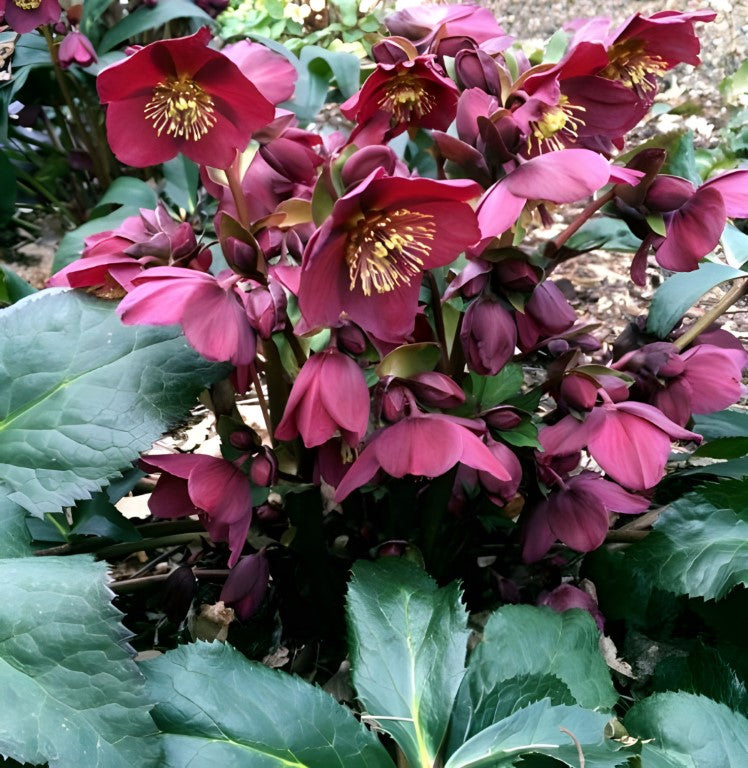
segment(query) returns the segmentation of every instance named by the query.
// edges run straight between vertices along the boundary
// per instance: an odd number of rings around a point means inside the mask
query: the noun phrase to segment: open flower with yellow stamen
[[[396,342],[405,338],[414,328],[422,273],[430,269],[448,264],[479,238],[476,216],[467,201],[478,196],[482,188],[467,180],[443,181],[415,178],[389,177],[380,167],[336,202],[330,216],[311,238],[304,253],[298,298],[303,318],[309,329],[341,325],[341,318],[351,320],[380,339]]]
[[[226,56],[206,46],[211,38],[209,30],[204,28],[192,36],[155,42],[137,51],[128,58],[105,69],[98,77],[97,86],[101,101],[108,105],[106,120],[108,140],[115,155],[122,163],[137,167],[144,167],[168,161],[180,152],[199,164],[227,169],[237,152],[245,149],[253,132],[267,124],[274,118],[274,107]]]
[[[61,13],[61,8],[58,0],[0,0],[0,15],[4,16],[5,23],[14,31],[23,34],[31,32],[37,27],[58,21]]]

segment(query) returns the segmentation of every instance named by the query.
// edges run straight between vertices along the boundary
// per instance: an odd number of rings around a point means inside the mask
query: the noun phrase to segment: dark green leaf
[[[294,99],[284,105],[294,111],[301,122],[310,122],[314,119],[325,102],[333,79],[345,99],[358,90],[360,79],[360,63],[357,57],[351,53],[330,51],[318,46],[306,46],[301,50],[299,58],[299,76],[296,86]]]
[[[696,165],[693,140],[695,135],[689,130],[684,132],[671,135],[666,146],[667,152],[667,157],[661,172],[667,174],[681,177],[690,181],[697,187],[702,181],[698,173]]]
[[[586,223],[565,243],[564,248],[574,251],[583,252],[604,248],[608,250],[623,252],[636,252],[641,244],[641,240],[633,235],[627,225],[620,220],[608,217],[591,219]]]
[[[152,715],[163,734],[165,758],[162,768],[311,768],[393,768],[393,764],[378,740],[343,707],[325,692],[292,675],[248,661],[228,644],[199,642],[180,647],[142,665],[152,701],[157,702]]]
[[[445,768],[510,768],[521,755],[540,754],[549,756],[572,768],[578,768],[581,761],[579,751],[583,752],[585,768],[613,768],[627,761],[630,755],[622,750],[619,744],[605,740],[603,732],[610,716],[573,706],[553,706],[547,699],[532,704],[479,733],[454,753],[446,763]]]
[[[70,530],[70,535],[89,535],[107,538],[122,542],[140,540],[141,536],[135,526],[127,519],[119,511],[111,502],[105,492],[99,492],[89,500],[79,502],[72,514],[73,518],[73,525]]]
[[[99,201],[97,205],[97,209],[105,205],[123,205],[132,208],[143,208],[154,209],[158,201],[157,196],[153,188],[144,181],[134,177],[121,176],[115,179]]]
[[[12,304],[27,296],[36,292],[36,289],[16,274],[7,266],[0,264],[0,305],[4,305]]]
[[[481,729],[517,709],[514,696],[525,697],[524,703],[551,697],[553,704],[574,703],[592,709],[610,709],[618,698],[611,681],[609,671],[598,649],[599,632],[595,623],[587,612],[576,610],[559,613],[545,607],[521,606],[504,606],[491,615],[484,629],[482,641],[471,654],[466,674],[456,700],[450,728],[450,753]]]
[[[674,502],[661,514],[652,531],[644,540],[633,545],[626,551],[626,559],[648,577],[656,586],[674,593],[719,600],[738,584],[748,584],[748,481],[731,480],[708,485]]]
[[[4,150],[0,149],[0,189],[2,189],[2,194],[0,194],[0,225],[6,224],[13,216],[15,212],[17,190],[15,169]]]
[[[98,51],[102,53],[107,52],[121,43],[145,31],[155,29],[174,19],[183,18],[190,18],[195,19],[204,24],[210,25],[214,23],[212,18],[204,11],[188,0],[170,0],[166,2],[162,2],[151,8],[143,5],[130,13],[114,26],[108,30],[101,40]]]
[[[748,454],[748,436],[741,437],[731,437],[721,438],[704,444],[697,449],[692,455],[692,457],[707,457],[719,459],[725,459],[738,458]]]
[[[190,214],[194,213],[197,203],[197,191],[199,180],[199,170],[197,164],[180,154],[171,160],[163,164],[164,179],[165,181],[164,192],[178,207]]]
[[[27,513],[24,509],[5,498],[0,498],[0,559],[9,558],[26,557],[32,555],[33,551],[30,544],[31,539],[26,524]]]
[[[698,466],[688,469],[680,471],[677,476],[681,477],[691,475],[703,475],[722,478],[730,478],[739,480],[748,476],[748,458],[737,458],[702,466]]]
[[[693,416],[694,430],[703,436],[705,440],[714,440],[718,438],[733,437],[743,437],[748,434],[748,410],[735,408],[731,408],[716,413],[705,415],[697,415]]]
[[[112,304],[74,291],[42,291],[0,312],[0,346],[2,361],[0,369],[0,491],[37,516],[56,511],[80,498],[87,498],[123,470],[166,429],[187,414],[200,390],[227,373],[228,366],[208,363],[189,347],[176,327],[122,326]]]
[[[521,366],[512,363],[505,365],[495,376],[483,376],[473,373],[469,374],[468,385],[468,392],[474,397],[477,410],[486,410],[503,402],[508,398],[518,394],[523,382],[523,376]]]
[[[128,634],[119,622],[120,614],[110,603],[111,593],[106,585],[106,565],[81,556],[73,558],[21,558],[0,561],[0,689],[3,701],[0,710],[0,753],[34,764],[49,761],[51,768],[130,768],[134,765],[145,768],[159,768],[163,765],[141,677],[124,644]]]
[[[350,631],[350,650],[354,687],[368,714],[398,742],[411,766],[433,766],[446,732],[453,701],[463,675],[467,641],[466,616],[457,585],[453,584],[440,589],[424,571],[405,561],[388,558],[375,563],[360,560],[354,567],[347,600],[347,614]]]
[[[634,705],[625,718],[624,724],[631,735],[644,739],[655,739],[649,748],[653,754],[659,753],[663,757],[687,768],[745,768],[748,751],[748,719],[730,709],[725,705],[699,695],[687,693],[660,693],[648,697]],[[642,768],[663,765],[653,760],[642,759]]]
[[[664,339],[686,312],[700,297],[722,282],[748,276],[748,273],[724,264],[706,262],[699,265],[698,270],[675,274],[669,278],[657,289],[652,300],[646,330]]]
[[[704,695],[722,703],[744,715],[748,715],[748,695],[745,684],[739,678],[735,671],[717,650],[698,642],[687,655],[683,654],[673,655],[666,658],[657,665],[652,680],[653,691],[682,691]]]
[[[427,342],[402,345],[393,350],[384,357],[376,368],[376,372],[379,377],[392,376],[407,378],[419,373],[432,371],[440,359],[440,349],[438,344]]]

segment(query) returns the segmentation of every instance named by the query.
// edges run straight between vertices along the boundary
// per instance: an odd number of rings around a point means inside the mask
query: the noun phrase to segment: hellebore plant
[[[85,759],[66,736],[60,758],[0,718],[0,754],[58,765],[213,765],[242,749],[237,765],[271,764],[470,768],[540,754],[569,765],[617,766],[631,753],[643,765],[680,765],[637,701],[609,738],[603,731],[618,702],[597,642],[633,700],[646,695],[650,680],[625,681],[627,667],[598,628],[623,634],[647,618],[625,613],[644,593],[635,568],[650,572],[649,600],[668,589],[708,602],[745,580],[731,571],[712,580],[699,569],[715,553],[742,551],[732,531],[715,543],[700,515],[709,507],[721,532],[728,514],[719,487],[700,487],[695,512],[678,498],[703,468],[691,456],[721,461],[706,476],[736,478],[744,469],[745,440],[730,430],[746,414],[711,415],[740,401],[748,353],[719,319],[746,291],[743,221],[748,215],[748,169],[725,163],[700,178],[685,138],[656,137],[643,148],[629,143],[672,67],[700,62],[695,25],[715,18],[711,10],[634,15],[618,27],[603,18],[571,20],[546,53],[522,48],[487,9],[469,5],[404,8],[386,18],[389,37],[369,41],[366,79],[352,53],[316,49],[293,56],[280,45],[213,38],[203,4],[147,3],[95,19],[70,3],[15,0],[0,4],[9,28],[47,43],[60,99],[42,114],[53,148],[86,166],[67,186],[86,225],[65,237],[46,291],[15,303],[24,286],[0,272],[0,328],[13,343],[0,371],[0,587],[17,590],[0,603],[0,627],[26,627],[3,616],[4,606],[36,591],[6,575],[3,536],[20,561],[58,562],[31,555],[31,534],[44,554],[91,553],[123,561],[113,582],[138,650],[166,650],[182,638],[230,640],[269,666],[288,666],[352,702],[346,664],[364,712],[358,721],[317,688],[242,660],[227,646],[181,647],[146,663],[147,692],[130,666],[118,673],[132,688],[105,717]],[[619,338],[588,315],[567,264],[605,246],[634,253],[630,275],[640,284],[659,266],[674,272]],[[321,87],[345,116],[319,131],[308,111]],[[489,617],[466,668],[467,615],[457,583],[470,610]],[[692,321],[690,304],[719,281],[735,281],[725,296]],[[691,600],[683,626],[708,626],[712,611]],[[119,512],[147,495],[148,522],[125,520]],[[145,23],[166,17],[184,36],[154,37]],[[348,591],[349,661],[345,659],[343,597],[352,563],[358,562]],[[41,143],[40,133],[12,122],[13,142]],[[24,187],[49,194],[16,156]],[[92,645],[86,659],[104,658],[97,633],[78,632]],[[592,672],[595,685],[568,672],[567,657]],[[132,724],[144,756],[112,722]],[[63,686],[86,712],[81,680]],[[311,736],[298,701],[323,722]],[[27,690],[5,674],[0,663],[0,690]],[[111,611],[99,623],[124,638]],[[328,7],[309,8],[323,27]],[[370,725],[393,736],[384,747]],[[86,665],[73,653],[70,674]],[[58,114],[72,127],[54,132]]]

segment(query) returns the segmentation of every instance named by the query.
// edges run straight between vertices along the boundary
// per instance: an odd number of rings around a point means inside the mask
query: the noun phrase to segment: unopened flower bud
[[[480,375],[496,375],[514,354],[517,338],[516,329],[512,315],[493,297],[485,296],[473,302],[465,313],[460,337],[469,367]]]
[[[250,480],[254,486],[268,487],[274,484],[277,478],[278,464],[277,458],[272,450],[263,446],[260,453],[252,460],[250,472]]]
[[[186,616],[197,592],[198,584],[191,567],[183,565],[173,570],[164,583],[163,596],[163,609],[169,620],[176,624],[180,624]]]
[[[267,591],[270,573],[267,559],[264,549],[255,554],[247,556],[241,559],[229,573],[220,595],[220,600],[234,609],[237,616],[242,620],[246,620],[256,613],[264,598]]]
[[[524,261],[517,259],[508,259],[497,262],[494,266],[494,273],[499,283],[504,289],[512,291],[525,292],[532,291],[539,281],[539,269]]]
[[[523,416],[511,406],[497,406],[485,412],[481,416],[488,425],[496,429],[507,431],[515,428],[521,423]]]
[[[410,403],[409,391],[404,387],[398,384],[389,384],[382,397],[382,415],[384,419],[390,422],[396,422],[408,415]]]
[[[82,67],[86,67],[97,61],[97,56],[94,47],[86,36],[79,31],[75,30],[68,33],[60,44],[58,56],[60,65],[63,69],[67,69],[71,64],[75,63]]]
[[[388,175],[394,175],[398,165],[398,159],[391,147],[379,145],[371,145],[356,151],[344,164],[341,172],[341,176],[344,186],[348,188],[360,182],[367,177],[370,173],[378,168],[384,168]]]
[[[285,313],[287,302],[286,295],[278,281],[271,281],[267,287],[261,286],[254,288],[246,295],[245,302],[246,309],[250,324],[262,339],[269,339],[273,333],[282,330],[285,323]]]
[[[425,372],[414,375],[407,380],[408,386],[422,403],[428,406],[447,409],[457,408],[465,402],[465,395],[461,388],[449,377],[439,372]]]
[[[337,338],[338,346],[344,351],[352,355],[357,356],[363,354],[366,349],[367,343],[364,333],[356,326],[352,324],[347,324],[337,330]]]

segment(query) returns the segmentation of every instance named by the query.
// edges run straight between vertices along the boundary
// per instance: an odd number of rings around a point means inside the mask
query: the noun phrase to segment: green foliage
[[[735,408],[731,408],[712,414],[694,416],[694,429],[708,441],[712,441],[721,438],[742,438],[748,434],[748,411]]]
[[[598,629],[589,614],[580,610],[557,613],[548,608],[527,606],[504,606],[491,615],[484,629],[482,641],[471,656],[467,671],[456,700],[450,728],[449,753],[484,728],[507,716],[525,704],[547,698],[554,704],[578,704],[589,709],[609,710],[616,702],[618,697],[613,687],[607,667],[598,649]]]
[[[0,461],[0,492],[38,517],[91,495],[124,469],[168,427],[186,415],[200,390],[226,373],[226,366],[208,363],[195,353],[174,328],[122,327],[112,304],[75,292],[44,291],[10,307],[0,314],[0,347],[3,351],[0,372]]]
[[[193,213],[197,205],[197,191],[199,180],[199,168],[192,160],[180,154],[171,160],[163,164],[164,182],[164,192],[172,202],[189,214]]]
[[[606,217],[589,220],[574,234],[567,241],[564,246],[565,250],[581,253],[604,248],[608,250],[620,252],[633,253],[640,247],[641,241],[631,233],[627,225],[618,219]]]
[[[0,306],[12,304],[27,296],[37,291],[27,282],[21,278],[5,265],[0,264]]]
[[[354,568],[347,601],[353,681],[359,697],[369,716],[394,737],[413,767],[433,766],[446,732],[453,702],[464,673],[467,634],[466,625],[467,617],[456,584],[439,589],[425,572],[403,561],[386,559],[375,564],[360,560]]]
[[[630,734],[643,739],[654,739],[642,756],[642,768],[658,768],[662,766],[673,766],[679,768],[743,768],[748,750],[748,720],[724,705],[704,697],[688,693],[660,693],[652,696],[634,705],[625,718],[624,723]]]
[[[32,552],[30,544],[30,537],[26,525],[27,512],[23,508],[7,499],[0,497],[0,559],[31,556]]]
[[[568,766],[575,768],[581,763],[580,751],[583,755],[585,768],[613,768],[626,762],[629,755],[604,739],[604,729],[609,719],[607,715],[572,706],[552,705],[547,699],[533,704],[484,730],[453,753],[444,768],[496,768],[513,766],[520,756],[536,754],[549,756]]]
[[[105,583],[106,566],[81,556],[74,558],[20,558],[0,561],[0,688],[3,702],[0,711],[0,752],[22,762],[39,763],[48,761],[52,768],[68,768],[73,765],[97,768],[161,767],[159,750],[141,675],[123,644],[128,635],[119,622],[119,612],[109,603],[110,593]]]
[[[122,176],[115,179],[99,201],[94,212],[106,205],[126,206],[131,209],[148,208],[152,209],[156,207],[158,200],[156,193],[150,185],[138,178]]]
[[[746,272],[724,264],[706,262],[699,265],[696,271],[674,274],[658,288],[652,300],[646,329],[660,338],[664,338],[698,299],[720,283],[738,278],[746,277]]]
[[[298,68],[299,73],[294,98],[285,105],[294,112],[301,123],[307,123],[313,121],[326,101],[333,81],[345,100],[358,91],[360,81],[360,60],[352,53],[331,51],[319,46],[308,45],[300,50]]]
[[[655,524],[653,531],[642,541],[630,547],[625,556],[631,566],[647,577],[654,585],[671,592],[707,599],[720,599],[736,586],[748,583],[748,482],[733,480],[707,485],[677,500],[664,510]]]
[[[205,12],[189,0],[170,0],[158,4],[151,8],[143,5],[127,15],[119,22],[104,33],[98,48],[99,53],[106,53],[120,44],[146,31],[156,29],[175,19],[193,19],[202,24],[213,25],[213,19]]]
[[[334,765],[349,768],[392,768],[392,762],[378,740],[345,709],[326,693],[296,677],[247,660],[229,645],[200,643],[183,646],[143,665],[151,700],[156,703],[152,715],[161,730],[165,755],[163,768],[202,768],[219,765],[229,768],[273,768],[330,768]]]

